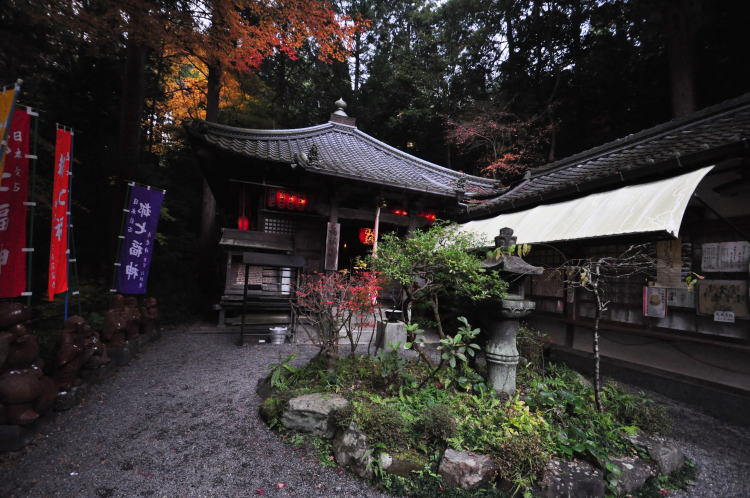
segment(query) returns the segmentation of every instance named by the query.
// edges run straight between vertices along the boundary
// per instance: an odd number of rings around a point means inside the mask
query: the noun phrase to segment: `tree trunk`
[[[433,311],[434,317],[436,321],[437,330],[440,338],[446,338],[445,334],[443,330],[441,318],[439,312],[439,306],[438,295],[434,292],[431,297],[431,304]]]
[[[669,3],[665,12],[667,41],[670,77],[673,117],[679,117],[692,113],[695,109],[694,78],[692,56],[692,36],[690,18],[690,0],[675,0]]]
[[[133,38],[128,38],[126,52],[126,62],[122,90],[119,123],[117,156],[114,161],[114,167],[111,197],[112,201],[111,212],[111,228],[110,243],[112,244],[111,253],[117,258],[116,251],[126,191],[126,181],[135,180],[141,149],[141,123],[145,101],[145,73],[147,62],[148,48]]]
[[[602,412],[603,408],[601,398],[600,362],[599,347],[599,333],[600,311],[597,309],[593,333],[593,343],[594,365],[594,379],[595,401],[597,411]]]
[[[602,412],[603,408],[601,397],[600,357],[599,350],[599,327],[602,309],[602,302],[599,293],[598,287],[594,287],[594,292],[597,304],[595,318],[593,333],[593,344],[594,366],[594,380],[595,402],[597,411]]]
[[[213,279],[215,268],[214,261],[215,257],[214,236],[216,229],[216,200],[204,176],[202,183],[202,204],[198,243],[201,262],[201,271],[199,276],[202,288],[206,294],[210,294],[213,289]],[[208,67],[206,106],[206,122],[217,122],[218,117],[222,75],[223,71],[222,67],[216,63]]]

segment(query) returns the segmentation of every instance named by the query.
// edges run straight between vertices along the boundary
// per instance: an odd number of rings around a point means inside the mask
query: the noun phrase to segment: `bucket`
[[[276,327],[270,327],[271,337],[271,343],[276,345],[284,343],[287,335],[288,327],[284,326],[280,326]]]

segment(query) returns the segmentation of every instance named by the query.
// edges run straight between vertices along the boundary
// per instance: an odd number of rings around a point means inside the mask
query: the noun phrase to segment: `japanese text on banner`
[[[72,138],[72,133],[63,129],[57,129],[54,170],[54,177],[52,207],[48,295],[50,301],[54,299],[54,295],[68,290],[68,217],[70,212],[69,197],[69,184]]]
[[[27,208],[24,204],[28,196],[28,157],[30,138],[30,114],[25,110],[16,109],[8,135],[5,162],[6,168],[4,173],[0,174],[0,298],[19,297],[26,289],[26,254],[22,251],[26,243],[26,214]]]
[[[125,229],[123,243],[120,256],[120,265],[117,280],[117,290],[122,293],[129,294],[142,294],[146,293],[151,256],[154,248],[154,241],[160,215],[160,211],[164,196],[164,192],[135,184],[131,189],[124,225]]]

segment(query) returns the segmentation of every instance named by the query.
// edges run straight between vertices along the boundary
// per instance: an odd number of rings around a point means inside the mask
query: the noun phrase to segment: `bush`
[[[605,410],[611,412],[616,419],[626,425],[638,427],[646,432],[667,435],[671,430],[671,420],[665,407],[650,400],[643,395],[626,392],[615,383],[608,383],[603,390],[603,399]]]
[[[399,411],[395,407],[385,404],[374,403],[369,401],[360,404],[356,411],[357,415],[355,421],[360,428],[367,434],[369,439],[374,443],[381,443],[390,449],[394,448],[405,449],[409,447],[409,442],[411,438],[410,430],[410,426]]]
[[[448,406],[443,404],[438,404],[426,408],[423,413],[421,423],[425,433],[431,439],[442,442],[453,436],[456,430],[456,422]]]
[[[538,478],[542,475],[550,458],[550,454],[545,447],[542,434],[538,432],[519,433],[508,438],[500,445],[499,451],[495,452],[494,459],[498,467],[497,473],[502,479],[529,487]]]
[[[539,371],[543,371],[544,367],[544,351],[547,335],[535,329],[531,328],[524,323],[519,328],[517,334],[517,347],[520,356],[528,362],[528,366],[533,369]]]
[[[260,404],[259,411],[260,417],[271,427],[278,425],[281,417],[286,406],[286,402],[282,399],[274,397],[269,397]]]

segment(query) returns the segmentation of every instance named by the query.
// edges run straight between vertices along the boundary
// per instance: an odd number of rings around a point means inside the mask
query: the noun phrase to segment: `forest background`
[[[168,189],[149,281],[150,294],[159,297],[167,318],[188,318],[211,308],[212,230],[205,217],[204,183],[180,125],[185,118],[199,118],[242,127],[275,128],[303,127],[326,122],[336,100],[342,96],[361,130],[412,154],[438,164],[512,184],[526,170],[750,91],[750,3],[742,1],[678,0],[490,0],[403,1],[399,0],[322,1],[180,0],[7,0],[0,5],[0,74],[4,85],[24,79],[20,102],[40,109],[39,146],[36,192],[37,212],[34,294],[41,304],[46,282],[54,127],[58,122],[75,128],[73,216],[85,311],[106,309],[125,178]],[[42,307],[45,317],[61,317],[59,301]],[[202,267],[210,278],[196,278]]]

